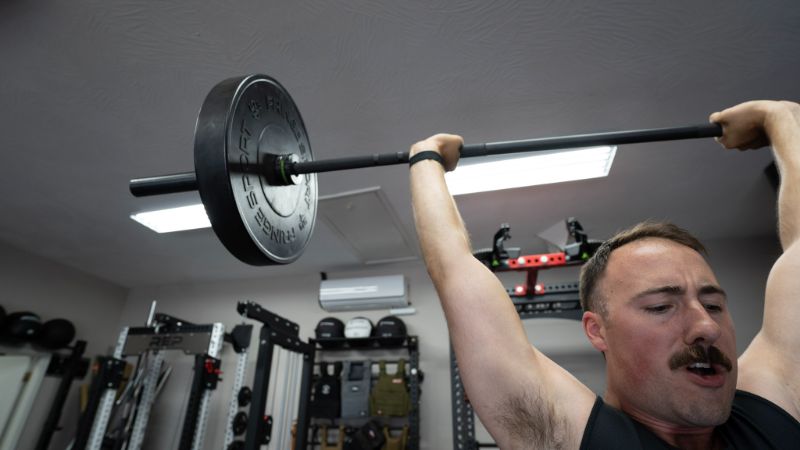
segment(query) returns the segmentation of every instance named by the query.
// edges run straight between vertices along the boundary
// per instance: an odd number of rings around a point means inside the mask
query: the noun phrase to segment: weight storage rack
[[[419,406],[421,395],[421,384],[424,377],[419,367],[419,360],[418,337],[414,335],[409,335],[400,343],[395,342],[392,338],[371,337],[361,338],[334,338],[324,339],[325,343],[336,344],[331,347],[318,347],[315,352],[337,352],[350,351],[361,352],[377,350],[386,350],[407,349],[409,357],[408,362],[409,370],[407,380],[410,402],[410,410],[406,417],[408,428],[408,438],[405,450],[418,450],[420,439],[420,411]],[[359,426],[376,417],[365,417],[363,418],[340,418],[333,421],[332,426],[338,426],[342,420],[347,425]],[[298,441],[297,449],[319,447],[320,442],[309,438],[307,446],[300,446]],[[392,426],[391,419],[381,418],[383,423]],[[317,346],[321,340],[310,339],[311,344]],[[309,430],[298,427],[298,431],[303,430],[307,436]],[[385,360],[390,363],[397,361]]]

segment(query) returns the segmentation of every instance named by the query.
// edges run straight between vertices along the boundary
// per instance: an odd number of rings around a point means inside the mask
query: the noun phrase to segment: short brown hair
[[[611,253],[619,247],[638,240],[651,237],[667,239],[691,248],[702,254],[707,254],[706,249],[699,240],[687,231],[671,223],[652,221],[648,220],[618,233],[603,243],[582,268],[580,276],[580,302],[584,311],[597,311],[605,317],[607,312],[606,300],[596,293],[596,286],[606,270]]]

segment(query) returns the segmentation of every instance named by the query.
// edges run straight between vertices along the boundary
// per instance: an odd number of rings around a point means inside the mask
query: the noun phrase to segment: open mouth
[[[698,375],[703,376],[711,376],[717,374],[717,370],[709,363],[694,363],[687,366],[687,370]]]

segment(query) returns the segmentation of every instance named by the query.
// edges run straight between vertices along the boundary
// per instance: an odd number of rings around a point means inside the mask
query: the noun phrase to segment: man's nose
[[[687,345],[692,345],[698,343],[703,343],[712,344],[718,340],[721,335],[721,327],[702,303],[698,301],[693,301],[689,307],[686,314],[687,331],[685,341]]]

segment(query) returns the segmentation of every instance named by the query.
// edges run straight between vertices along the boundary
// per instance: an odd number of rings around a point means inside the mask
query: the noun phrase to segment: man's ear
[[[601,352],[605,352],[608,347],[606,339],[606,328],[604,319],[596,312],[587,311],[583,313],[582,323],[585,333],[591,344],[594,348]]]

